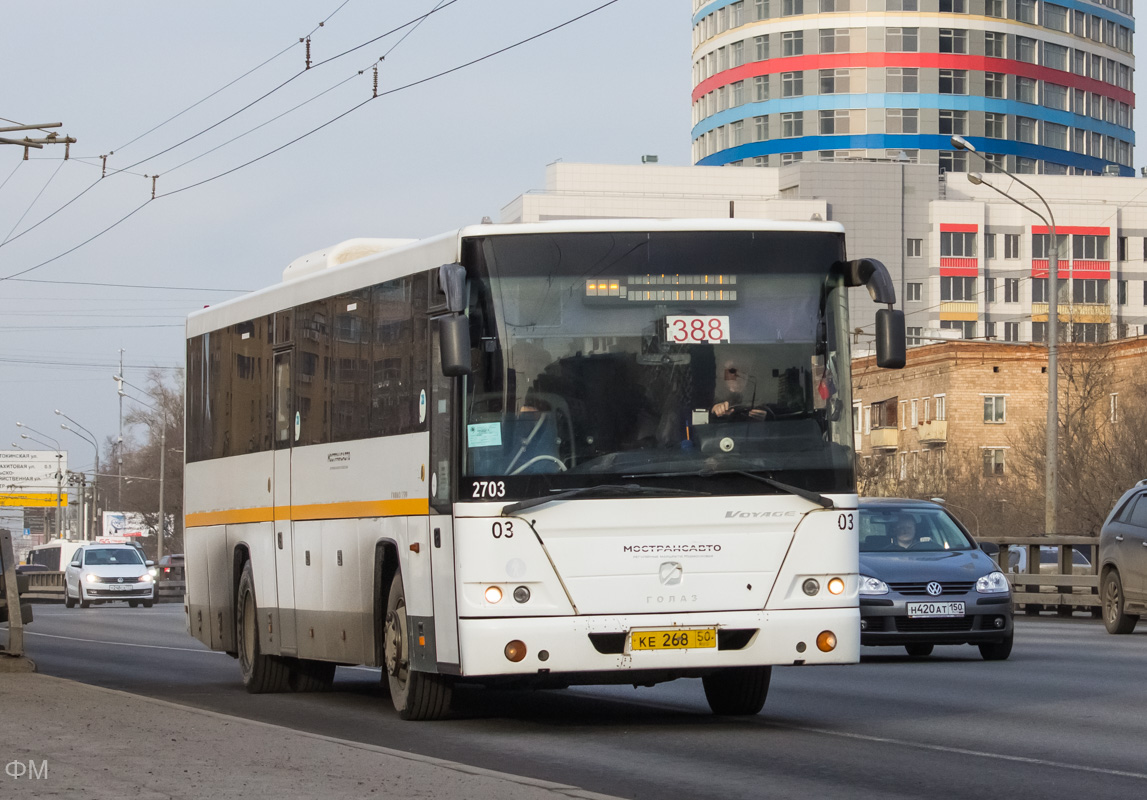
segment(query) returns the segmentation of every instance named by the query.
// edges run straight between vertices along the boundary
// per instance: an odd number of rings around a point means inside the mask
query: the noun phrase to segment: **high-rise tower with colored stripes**
[[[885,159],[938,165],[948,171],[978,171],[982,167],[949,143],[953,133],[964,136],[992,161],[1017,174],[1132,174],[1134,74],[1132,0],[694,0],[693,161],[699,165],[779,166],[803,160]]]

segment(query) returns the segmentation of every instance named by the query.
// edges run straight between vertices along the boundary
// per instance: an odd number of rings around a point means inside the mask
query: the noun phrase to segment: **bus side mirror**
[[[906,343],[905,320],[903,311],[887,308],[876,311],[876,353],[877,365],[882,368],[899,369],[904,368],[906,361]]]
[[[469,375],[471,371],[469,320],[465,315],[459,314],[442,318],[439,322],[440,352],[442,373],[448,377],[457,377]]]

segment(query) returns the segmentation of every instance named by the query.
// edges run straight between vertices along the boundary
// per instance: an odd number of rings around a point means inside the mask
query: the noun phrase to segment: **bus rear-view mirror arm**
[[[469,322],[464,313],[466,305],[466,270],[461,264],[444,264],[439,269],[439,281],[447,302],[447,308],[452,314],[439,320],[440,351],[442,372],[446,377],[458,377],[470,374],[471,364]]]
[[[887,305],[887,308],[878,310],[876,316],[876,343],[877,365],[883,368],[900,369],[906,365],[906,334],[904,312],[893,308],[896,301],[895,287],[887,268],[878,260],[865,258],[838,264],[847,287],[866,287],[874,302]]]

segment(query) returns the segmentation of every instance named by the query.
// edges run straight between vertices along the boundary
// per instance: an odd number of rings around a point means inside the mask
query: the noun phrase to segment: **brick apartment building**
[[[962,504],[984,529],[1042,526],[1044,430],[1047,406],[1047,349],[1040,345],[953,340],[909,349],[907,366],[901,371],[880,370],[870,355],[853,361],[853,415],[862,493],[927,497],[939,494]],[[1083,532],[1104,516],[1118,496],[1136,480],[1147,477],[1147,421],[1142,420],[1147,387],[1147,336],[1096,344],[1063,344],[1060,349],[1061,475],[1061,532]]]

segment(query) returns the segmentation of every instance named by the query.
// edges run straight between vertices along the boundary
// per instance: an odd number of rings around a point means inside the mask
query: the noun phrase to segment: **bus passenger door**
[[[278,605],[278,653],[290,656],[297,654],[297,640],[293,572],[293,533],[291,517],[291,464],[292,448],[296,433],[296,424],[292,390],[292,351],[288,350],[274,354],[275,409],[273,493],[276,573]]]
[[[455,464],[457,453],[454,418],[457,405],[457,379],[442,375],[439,320],[431,320],[431,336],[430,461],[431,468],[430,495],[430,540],[436,658],[439,665],[459,665],[459,652],[453,533],[453,489],[457,474]]]

